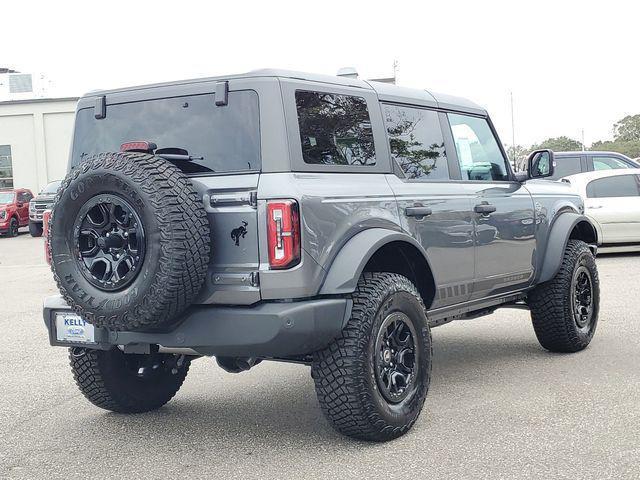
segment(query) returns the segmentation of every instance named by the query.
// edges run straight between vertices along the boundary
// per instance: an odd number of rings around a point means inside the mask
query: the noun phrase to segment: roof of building
[[[486,110],[473,102],[464,98],[447,95],[420,89],[403,87],[387,83],[363,80],[355,78],[310,73],[277,69],[260,69],[241,74],[166,82],[154,84],[107,90],[98,90],[89,92],[84,96],[96,96],[119,92],[124,92],[157,87],[189,84],[241,78],[271,77],[296,79],[336,85],[356,87],[375,91],[381,100],[409,103],[418,105],[436,107],[453,110],[459,110],[482,114],[486,114]]]
[[[40,98],[20,99],[4,101],[0,101],[0,106],[5,105],[27,104],[42,103],[49,103],[69,101],[78,101],[79,97],[62,97],[60,98]]]

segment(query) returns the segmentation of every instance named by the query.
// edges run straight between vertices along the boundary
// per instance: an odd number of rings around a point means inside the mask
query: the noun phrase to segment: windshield
[[[195,158],[177,163],[183,171],[191,173],[249,171],[256,171],[261,169],[258,94],[254,91],[229,92],[228,105],[216,106],[213,94],[169,98],[111,105],[107,105],[105,119],[95,119],[93,108],[82,109],[77,113],[72,160],[72,166],[76,166],[87,156],[103,152],[118,152],[123,143],[135,141],[148,141],[156,144],[158,149],[178,149]]]
[[[42,194],[55,194],[57,191],[61,183],[61,181],[55,181],[50,183],[39,193]]]
[[[0,192],[0,205],[13,203],[14,199],[14,193],[12,192]]]

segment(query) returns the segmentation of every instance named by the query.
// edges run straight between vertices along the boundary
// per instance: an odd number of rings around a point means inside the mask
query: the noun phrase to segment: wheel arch
[[[427,308],[429,308],[435,296],[436,286],[431,267],[425,251],[417,241],[404,233],[378,228],[373,228],[361,232],[350,239],[335,257],[330,267],[320,290],[320,294],[324,295],[347,294],[355,291],[359,278],[363,272],[370,271],[397,273],[406,277],[413,282],[420,293]]]
[[[552,226],[547,238],[545,254],[539,272],[539,276],[536,283],[546,282],[555,276],[561,266],[563,255],[568,243],[572,239],[581,240],[588,244],[594,255],[600,242],[596,228],[586,216],[568,211],[559,216]]]

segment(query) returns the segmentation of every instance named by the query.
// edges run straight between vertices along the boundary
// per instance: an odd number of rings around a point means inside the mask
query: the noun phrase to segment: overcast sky
[[[266,67],[282,68],[333,74],[342,66],[355,66],[363,78],[390,76],[394,59],[399,62],[398,84],[465,96],[489,109],[504,143],[511,144],[510,91],[515,99],[515,143],[530,144],[551,136],[567,135],[580,141],[582,128],[586,144],[611,137],[612,124],[626,115],[640,113],[640,1],[554,1],[538,0],[505,2],[452,0],[408,2],[397,0],[385,2],[315,1],[160,1],[118,0],[73,2],[24,0],[2,3],[0,66],[46,75],[51,84],[49,95],[79,95],[89,90],[178,79],[236,73]]]

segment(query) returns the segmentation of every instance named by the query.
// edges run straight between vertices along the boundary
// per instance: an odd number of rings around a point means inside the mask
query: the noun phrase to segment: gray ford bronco
[[[265,360],[295,362],[310,366],[322,411],[338,431],[357,438],[380,441],[396,438],[411,429],[422,408],[430,382],[432,348],[430,328],[455,320],[483,316],[501,307],[528,308],[539,343],[552,352],[575,352],[586,348],[595,333],[599,306],[599,282],[594,257],[598,242],[597,233],[583,213],[583,203],[566,185],[542,179],[554,175],[553,151],[532,152],[525,172],[513,172],[486,110],[466,100],[421,90],[355,79],[262,69],[248,74],[90,93],[78,102],[69,172],[58,191],[47,229],[47,250],[60,294],[44,300],[44,317],[51,345],[69,347],[72,370],[80,390],[95,406],[126,414],[158,409],[177,393],[194,359],[213,356],[226,372],[243,372]]]

